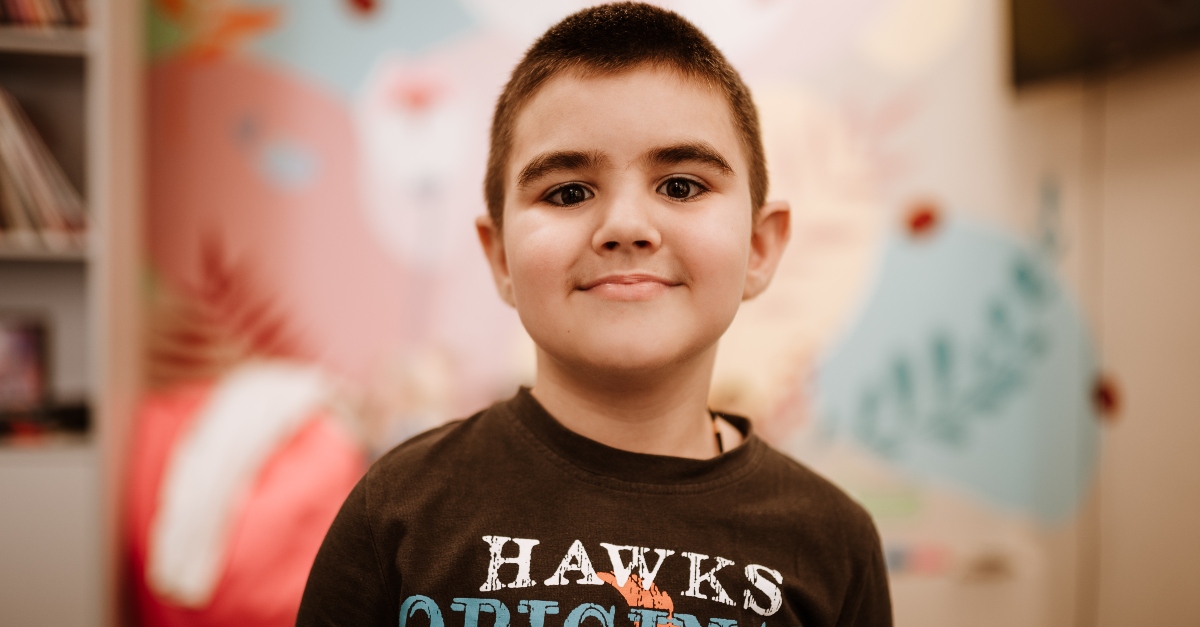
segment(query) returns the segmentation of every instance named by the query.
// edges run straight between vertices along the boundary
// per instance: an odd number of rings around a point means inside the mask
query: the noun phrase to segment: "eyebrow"
[[[537,155],[521,170],[517,177],[517,188],[524,188],[534,181],[551,173],[563,171],[594,169],[606,164],[608,159],[604,154],[594,151],[553,151]],[[709,165],[726,174],[733,174],[733,169],[714,147],[704,142],[692,142],[660,147],[649,151],[645,157],[646,162],[657,165],[674,165],[687,162],[696,162]]]
[[[517,187],[521,188],[542,177],[554,172],[597,168],[607,161],[607,157],[596,151],[554,151],[537,155],[519,172],[517,179]]]
[[[686,162],[696,162],[708,165],[717,169],[726,174],[733,174],[733,169],[714,147],[704,142],[696,142],[679,144],[652,149],[645,158],[649,163],[657,165],[674,165]]]

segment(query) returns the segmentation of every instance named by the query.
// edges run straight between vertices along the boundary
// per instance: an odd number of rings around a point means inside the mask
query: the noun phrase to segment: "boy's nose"
[[[593,247],[598,253],[608,252],[644,250],[649,251],[656,250],[661,244],[661,234],[652,221],[648,208],[637,202],[614,202],[604,212],[602,222],[593,237]]]

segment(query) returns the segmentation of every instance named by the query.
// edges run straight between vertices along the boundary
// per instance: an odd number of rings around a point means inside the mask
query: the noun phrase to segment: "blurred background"
[[[573,0],[0,0],[0,602],[2,625],[291,625],[311,558],[342,499],[373,458],[410,435],[473,412],[533,377],[533,348],[514,314],[496,298],[471,223],[484,209],[481,190],[491,107],[513,65],[537,33],[588,2]],[[748,415],[763,438],[839,483],[871,511],[883,537],[898,626],[1194,626],[1200,624],[1200,415],[1200,46],[1200,0],[666,0],[710,35],[752,87],[762,120],[773,196],[793,203],[794,236],[771,290],[743,307],[721,345],[712,406]]]

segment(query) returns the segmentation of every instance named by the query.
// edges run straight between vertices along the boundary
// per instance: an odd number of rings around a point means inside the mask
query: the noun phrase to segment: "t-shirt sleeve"
[[[394,625],[398,615],[375,545],[369,517],[367,493],[367,477],[363,477],[348,496],[326,535],[317,554],[304,591],[297,619],[296,626],[347,626]]]
[[[852,587],[853,592],[845,601],[837,623],[838,627],[891,627],[893,623],[892,611],[886,565],[883,557],[881,544],[877,533],[872,526],[871,541],[868,551],[869,556],[862,568],[856,586]]]

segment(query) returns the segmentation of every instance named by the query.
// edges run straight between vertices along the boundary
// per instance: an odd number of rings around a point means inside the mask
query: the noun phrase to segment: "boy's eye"
[[[572,183],[557,188],[552,191],[545,197],[545,201],[558,206],[569,206],[578,204],[593,197],[593,192],[581,184]]]
[[[680,200],[685,200],[693,198],[708,190],[698,182],[691,179],[683,178],[671,178],[660,185],[657,191],[673,199]]]

